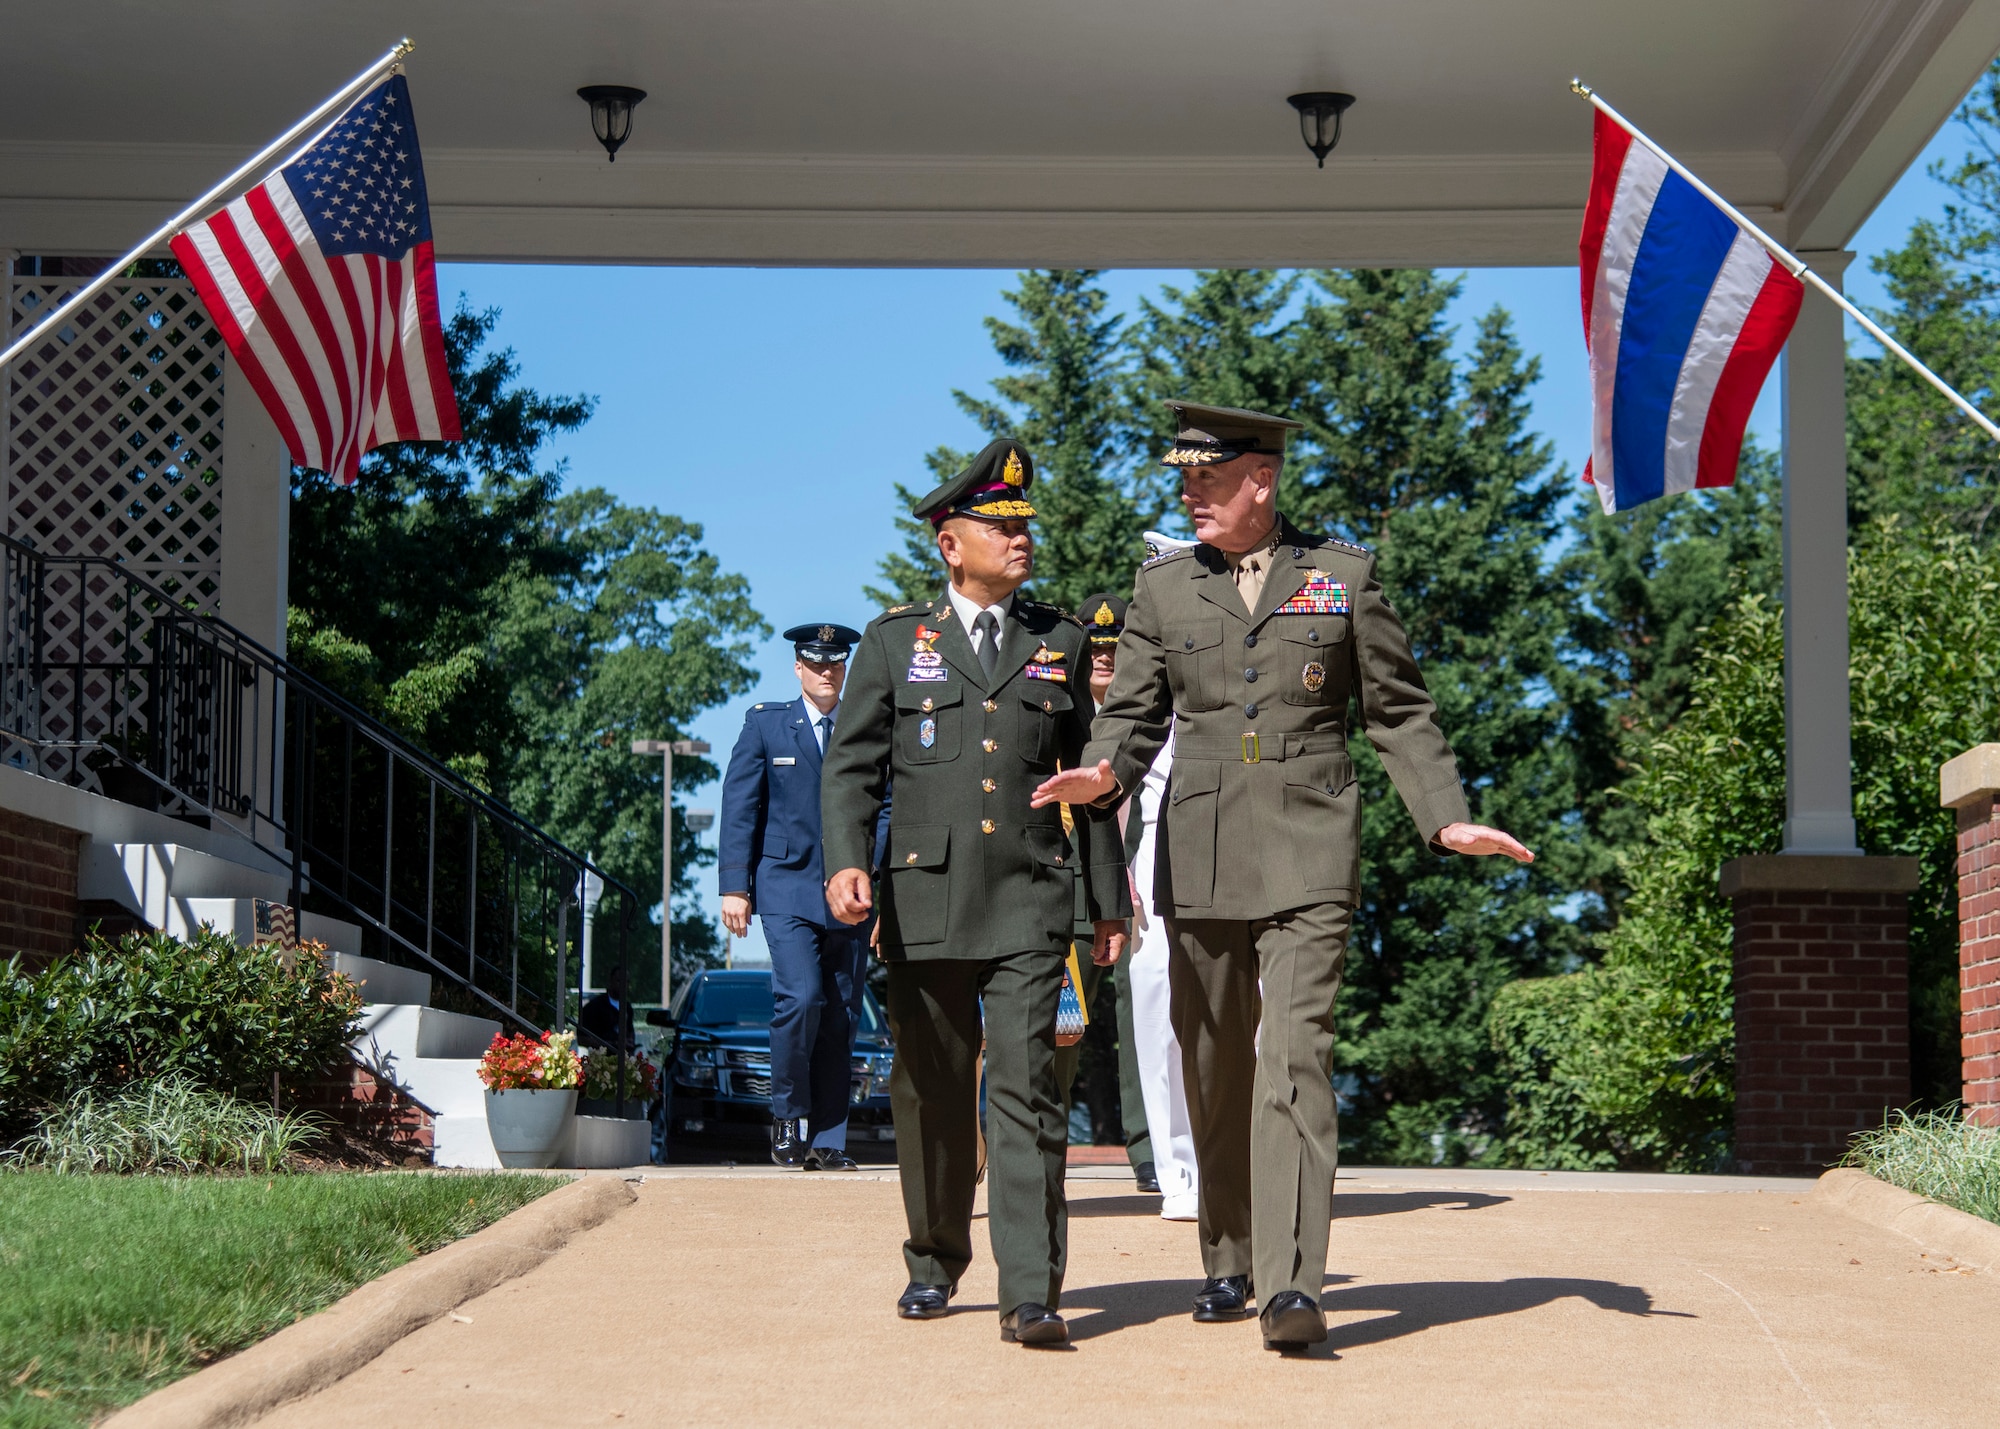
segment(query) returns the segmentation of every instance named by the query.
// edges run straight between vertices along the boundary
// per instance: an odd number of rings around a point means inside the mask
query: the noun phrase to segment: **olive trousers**
[[[1317,1302],[1322,1294],[1330,1230],[1332,1188],[1338,1159],[1337,1102],[1331,1082],[1335,1003],[1341,983],[1353,906],[1326,902],[1251,921],[1168,918],[1172,1020],[1182,1054],[1188,1106],[1199,1172],[1199,1225],[1205,1275],[1251,1275],[1260,1305],[1284,1289],[1298,1290]]]
[[[912,1282],[955,1287],[972,1259],[971,1221],[977,1182],[978,1065],[984,1036],[989,1237],[998,1275],[998,1309],[1003,1316],[1026,1302],[1058,1307],[1066,1260],[1067,1213],[1063,1187],[1068,1132],[1054,1074],[1055,1024],[1066,945],[983,960],[923,960],[889,963],[886,1009],[896,1049],[890,1090],[908,1232],[903,1251]]]

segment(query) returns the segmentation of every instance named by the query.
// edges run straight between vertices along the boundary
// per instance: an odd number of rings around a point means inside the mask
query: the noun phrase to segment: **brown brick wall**
[[[1905,893],[1763,889],[1735,894],[1736,1159],[1744,1173],[1816,1175],[1843,1156],[1852,1134],[1881,1125],[1888,1108],[1904,1106],[1910,1096],[1907,900]]]
[[[2000,1126],[2000,803],[1991,793],[1958,808],[1957,864],[1960,926],[1961,1045],[1963,1062],[1962,1100],[1969,1118],[1987,1126]]]
[[[0,961],[19,951],[37,968],[75,949],[76,943],[78,864],[84,834],[5,808],[0,808]]]
[[[323,1081],[307,1088],[299,1103],[305,1109],[320,1112],[363,1135],[429,1157],[434,1137],[432,1117],[422,1107],[357,1063],[331,1072]]]

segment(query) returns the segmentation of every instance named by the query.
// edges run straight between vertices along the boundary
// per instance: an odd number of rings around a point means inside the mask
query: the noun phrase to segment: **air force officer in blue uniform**
[[[771,1029],[773,1161],[810,1170],[855,1170],[856,1164],[845,1152],[851,1073],[851,1047],[865,980],[871,925],[846,926],[831,918],[825,896],[821,840],[820,766],[838,710],[850,650],[860,634],[844,625],[801,625],[783,632],[794,645],[802,698],[786,703],[759,703],[748,712],[725,776],[719,844],[719,874],[723,922],[732,936],[746,936],[751,915],[760,916],[771,959],[775,1005]]]

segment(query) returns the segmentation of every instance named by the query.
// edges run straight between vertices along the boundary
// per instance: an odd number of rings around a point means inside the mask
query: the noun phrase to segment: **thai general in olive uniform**
[[[904,1249],[911,1283],[897,1305],[905,1319],[939,1317],[969,1263],[977,1164],[977,1061],[984,1035],[990,1238],[997,1267],[1003,1338],[1029,1344],[1062,1343],[1067,1330],[1057,1310],[1066,1259],[1066,1123],[1054,1074],[1056,1012],[1075,908],[1076,860],[1084,859],[1098,962],[1116,960],[1129,907],[1116,826],[1079,810],[1072,853],[1057,806],[1030,807],[1036,785],[1079,759],[1089,734],[1088,647],[1082,626],[1059,610],[1014,595],[1032,572],[1031,459],[1016,443],[998,440],[913,509],[934,524],[952,585],[934,600],[893,608],[869,625],[851,659],[840,719],[821,776],[828,905],[843,922],[858,922],[870,906],[871,831],[892,779],[894,792],[881,892],[880,950],[888,966],[887,1010],[897,1050],[890,1088],[909,1236]]]
[[[1287,432],[1299,423],[1242,410],[1175,403],[1180,437],[1164,461],[1182,472],[1183,500],[1201,543],[1141,567],[1110,686],[1079,769],[1044,783],[1036,798],[1105,803],[1137,789],[1177,720],[1174,760],[1157,838],[1154,908],[1167,922],[1173,1027],[1180,1043],[1200,1178],[1199,1224],[1207,1283],[1196,1299],[1196,1320],[1237,1319],[1258,1298],[1266,1347],[1296,1348],[1326,1339],[1320,1308],[1337,1153],[1336,1098],[1331,1084],[1334,1010],[1359,883],[1359,794],[1346,745],[1352,706],[1425,839],[1441,852],[1530,854],[1504,833],[1471,825],[1455,759],[1368,550],[1300,531],[1275,511],[1275,490]]]

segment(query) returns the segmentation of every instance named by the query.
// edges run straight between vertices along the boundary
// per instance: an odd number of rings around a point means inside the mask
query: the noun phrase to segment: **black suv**
[[[692,1140],[727,1139],[767,1141],[771,1123],[770,1024],[775,1006],[769,969],[700,971],[681,986],[672,1003],[673,1048],[663,1081],[663,1099],[655,1111],[656,1159],[665,1161],[668,1147]],[[886,1022],[872,990],[864,990],[852,1061],[848,1145],[894,1142],[888,1087],[894,1051]]]

